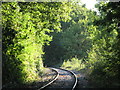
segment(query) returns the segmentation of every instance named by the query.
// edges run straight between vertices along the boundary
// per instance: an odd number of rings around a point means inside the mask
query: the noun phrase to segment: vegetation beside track
[[[119,12],[120,7],[120,3],[112,2],[99,2],[96,6],[99,12],[98,13],[94,11],[87,9],[82,3],[81,5],[76,2],[35,2],[2,2],[2,28],[3,32],[2,36],[3,38],[2,42],[3,48],[2,46],[3,53],[2,51],[3,59],[2,65],[3,73],[3,86],[9,83],[14,84],[14,83],[21,84],[28,84],[36,81],[41,79],[38,77],[44,75],[44,70],[46,66],[56,66],[63,67],[68,69],[86,72],[89,77],[89,79],[93,84],[96,83],[95,87],[120,87],[119,75],[120,76],[120,45],[120,10]]]

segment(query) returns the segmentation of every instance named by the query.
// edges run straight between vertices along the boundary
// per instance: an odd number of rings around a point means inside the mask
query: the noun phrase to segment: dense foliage
[[[91,41],[89,37],[90,37],[90,31],[95,29],[96,28],[92,25],[92,21],[93,17],[95,18],[94,14],[95,15],[92,11],[88,10],[84,7],[80,6],[76,4],[76,8],[74,8],[73,12],[71,14],[72,19],[70,23],[70,26],[66,29],[63,30],[61,40],[60,40],[62,47],[66,50],[66,54],[64,55],[65,59],[70,59],[74,57],[76,57],[80,59],[83,59],[83,61],[86,57],[87,59],[87,51],[88,53],[91,46]]]
[[[118,26],[120,22],[119,13],[120,4],[118,3],[113,3],[111,2],[107,3],[101,2],[95,6],[99,9],[99,11],[98,15],[94,12],[85,8],[83,4],[83,6],[76,4],[78,3],[73,4],[72,12],[70,13],[71,19],[69,22],[61,22],[62,26],[62,31],[59,33],[54,33],[53,36],[54,37],[52,42],[51,42],[50,46],[45,47],[46,54],[46,62],[50,62],[47,60],[54,61],[48,65],[53,65],[57,64],[57,63],[63,67],[79,70],[81,69],[81,65],[84,66],[82,63],[84,62],[85,66],[85,67],[90,72],[86,72],[90,75],[90,81],[92,81],[96,87],[118,87],[119,80],[118,79],[120,75],[119,67],[120,67],[120,41],[120,37],[119,32],[120,34],[120,28],[119,30]],[[49,52],[53,51],[52,52],[52,53]]]
[[[118,79],[120,75],[120,68],[119,70],[120,64],[120,28],[117,27],[120,25],[120,19],[119,15],[120,3],[107,2],[109,3],[100,2],[95,6],[99,9],[99,14],[86,8],[85,5],[80,5],[76,2],[71,2],[67,3],[63,2],[10,2],[3,2],[2,5],[2,19],[3,41],[2,39],[3,45],[3,84],[11,82],[23,83],[30,82],[37,80],[39,80],[38,76],[43,74],[44,68],[46,66],[61,66],[65,68],[69,68],[77,70],[85,69],[85,72],[90,76],[89,79],[97,87],[118,87],[119,80]]]
[[[89,30],[90,32],[93,28],[94,31],[95,27],[91,24],[93,24],[93,21],[96,17],[94,12],[89,10],[83,6],[81,6],[77,3],[73,3],[72,6],[72,10],[70,14],[71,20],[67,22],[62,22],[61,20],[62,28],[61,26],[62,31],[58,33],[53,33],[53,40],[50,44],[50,46],[46,46],[45,49],[46,54],[45,55],[45,62],[53,61],[49,63],[45,63],[45,65],[55,65],[59,63],[60,65],[65,61],[73,58],[76,57],[79,59],[82,59],[80,60],[85,61],[85,58],[87,58],[87,51],[88,53],[91,46],[90,34]]]
[[[69,19],[68,13],[70,12],[69,3],[60,3],[62,2],[57,3],[43,2],[45,3],[35,2],[6,2],[2,3],[2,11],[3,37],[3,83],[14,81],[21,83],[30,82],[37,79],[39,74],[41,74],[41,73],[43,69],[42,54],[44,54],[43,50],[43,46],[46,44],[48,45],[52,38],[48,33],[61,30],[60,29],[60,22],[58,21],[65,21]]]
[[[87,64],[91,64],[91,68],[93,69],[92,73],[94,80],[98,80],[97,86],[108,87],[118,86],[119,81],[118,79],[120,75],[119,67],[120,67],[120,34],[120,28],[119,30],[118,25],[120,20],[119,15],[120,3],[116,3],[110,2],[108,3],[100,2],[97,6],[100,12],[99,18],[94,23],[97,27],[98,30],[92,34],[95,37],[91,40],[93,40],[92,48],[90,52],[89,54],[88,52],[89,58],[89,63]],[[103,84],[104,83],[106,84]]]

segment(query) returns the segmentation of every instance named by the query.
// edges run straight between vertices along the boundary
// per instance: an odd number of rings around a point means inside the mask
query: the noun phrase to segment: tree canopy
[[[89,75],[91,80],[96,83],[97,87],[108,87],[117,86],[116,82],[119,83],[120,69],[119,71],[120,63],[120,19],[119,15],[120,11],[120,3],[112,2],[99,2],[96,6],[99,11],[99,15],[94,11],[87,9],[84,5],[80,5],[76,2],[2,2],[2,47],[3,53],[2,51],[3,59],[3,84],[11,82],[15,82],[20,84],[26,83],[30,83],[41,79],[38,77],[43,75],[45,67],[48,66],[57,66],[66,67],[70,65],[71,69],[80,70],[84,68],[86,71],[90,69]]]
[[[69,20],[69,12],[71,11],[69,3],[59,2],[58,3],[56,2],[50,3],[52,2],[3,2],[2,5],[2,11],[3,39],[3,83],[10,81],[12,81],[23,82],[21,83],[32,81],[37,79],[38,75],[42,72],[43,68],[42,54],[43,55],[44,54],[43,50],[43,46],[46,44],[48,45],[51,40],[52,40],[52,36],[48,35],[49,34],[47,33],[60,31],[60,28],[61,26],[59,21],[65,21]]]

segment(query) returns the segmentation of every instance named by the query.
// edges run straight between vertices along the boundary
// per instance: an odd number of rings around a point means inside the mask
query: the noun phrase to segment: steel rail
[[[59,74],[57,70],[53,68],[50,68],[57,73],[56,77],[51,81],[45,85],[38,89],[36,90],[40,90],[43,89],[51,84],[56,80],[57,80],[57,79],[59,76]]]
[[[72,88],[72,90],[74,90],[76,86],[78,81],[77,82],[77,77],[75,73],[72,71],[60,68],[58,69],[64,70],[69,72],[74,76],[75,80],[74,84]]]
[[[55,81],[56,81],[59,76],[59,72],[55,69],[58,69],[69,72],[74,76],[75,80],[74,85],[73,84],[72,90],[74,90],[77,84],[77,77],[75,73],[69,70],[64,69],[60,68],[56,68],[48,67],[51,69],[55,71],[56,73],[57,71],[57,76],[51,81],[50,82],[39,89],[36,90],[40,90],[43,89],[50,85]]]

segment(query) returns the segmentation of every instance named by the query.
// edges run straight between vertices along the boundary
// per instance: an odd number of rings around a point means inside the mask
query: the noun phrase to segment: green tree
[[[94,25],[97,27],[97,30],[91,33],[93,44],[92,42],[92,47],[88,55],[89,62],[88,65],[90,64],[93,70],[92,74],[94,75],[94,79],[98,80],[97,86],[98,85],[102,87],[110,87],[115,86],[114,83],[115,83],[119,80],[116,79],[119,77],[119,69],[118,69],[120,64],[119,53],[120,48],[118,43],[120,43],[119,40],[119,30],[117,24],[118,26],[119,20],[119,15],[118,17],[119,12],[118,9],[120,4],[118,3],[109,2],[109,3],[100,2],[98,5],[96,5],[99,10],[100,14],[99,16],[98,14],[98,19],[94,21]],[[104,82],[108,81],[107,82],[107,83]],[[96,80],[95,82],[97,82]],[[104,83],[106,84],[103,84]]]
[[[116,34],[115,36],[116,38],[112,46],[111,46],[113,53],[111,57],[109,59],[110,62],[108,63],[112,63],[111,64],[110,68],[113,69],[113,72],[118,73],[120,76],[120,72],[118,68],[120,67],[120,57],[119,59],[120,55],[120,44],[119,46],[120,40],[120,29],[118,27],[120,26],[118,26],[120,23],[120,19],[119,15],[120,11],[119,12],[120,6],[119,8],[120,4],[120,3],[114,2],[111,2],[107,3],[100,3],[101,7],[98,7],[100,11],[100,12],[104,13],[103,17],[100,18],[102,19],[97,22],[99,23],[100,21],[100,24],[104,26],[104,25],[107,26],[106,30],[108,33],[109,34],[113,32],[117,33]],[[103,24],[103,21],[107,21],[105,22]]]
[[[3,39],[3,84],[7,83],[8,82],[15,82],[22,83],[31,82],[35,80],[39,79],[38,76],[39,74],[40,76],[43,71],[43,66],[42,55],[44,54],[43,49],[45,44],[47,44],[48,45],[51,40],[52,42],[52,36],[49,35],[50,32],[56,32],[60,30],[60,25],[59,21],[65,21],[69,19],[68,13],[72,10],[70,9],[69,8],[69,3],[67,4],[64,2],[52,2],[54,3],[46,2],[3,2],[2,5],[2,11]]]
[[[90,36],[90,32],[93,28],[93,31],[96,27],[93,26],[93,22],[96,17],[94,12],[90,10],[89,10],[82,5],[77,4],[79,3],[74,2],[71,6],[72,10],[70,14],[68,15],[72,18],[67,22],[60,21],[61,23],[61,31],[57,33],[51,33],[52,37],[53,35],[53,40],[50,44],[50,45],[45,47],[45,53],[46,53],[44,57],[45,57],[45,65],[51,66],[49,65],[55,65],[59,63],[60,63],[60,65],[66,60],[70,59],[74,57],[78,57],[80,59],[86,60],[84,59],[87,58],[87,53],[88,53],[91,46],[91,39],[89,38]],[[47,63],[48,62],[50,63]]]
[[[63,32],[61,34],[62,36],[60,41],[62,46],[66,51],[66,54],[64,55],[66,59],[67,58],[68,59],[76,56],[77,57],[80,59],[84,59],[84,61],[86,57],[87,59],[87,53],[88,53],[91,46],[91,41],[90,37],[89,39],[91,30],[93,30],[97,28],[93,26],[93,21],[96,17],[95,12],[94,12],[90,10],[89,10],[83,6],[79,5],[76,3],[77,4],[73,4],[74,9],[73,10],[70,15],[72,19],[71,20],[69,23],[70,24],[68,28],[66,29],[67,28],[63,28]]]

